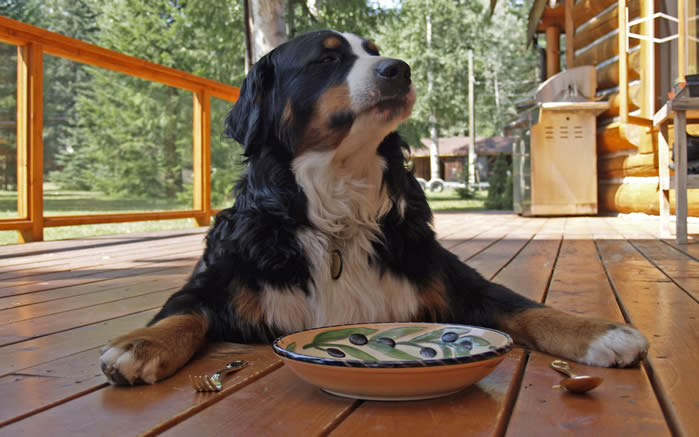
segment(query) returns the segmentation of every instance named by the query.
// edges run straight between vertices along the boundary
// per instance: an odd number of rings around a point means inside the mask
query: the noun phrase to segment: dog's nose
[[[378,76],[383,79],[405,81],[409,84],[411,75],[410,66],[402,60],[394,59],[388,59],[377,63],[376,70]]]

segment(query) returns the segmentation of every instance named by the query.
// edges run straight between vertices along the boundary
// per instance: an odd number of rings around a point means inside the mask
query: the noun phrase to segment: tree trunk
[[[286,0],[249,0],[249,9],[251,20],[250,38],[252,47],[252,61],[255,62],[271,50],[287,40],[285,18],[287,10],[286,5]]]
[[[430,133],[432,141],[430,148],[430,178],[435,179],[440,178],[439,145],[438,142],[438,131],[436,115],[434,109],[434,105],[431,103],[430,128]],[[426,36],[428,53],[429,51],[430,53],[432,44],[432,29],[431,16],[429,6],[429,0],[426,0],[427,9],[426,20]],[[432,98],[434,82],[433,66],[431,60],[428,64],[427,78],[428,80],[428,98]]]

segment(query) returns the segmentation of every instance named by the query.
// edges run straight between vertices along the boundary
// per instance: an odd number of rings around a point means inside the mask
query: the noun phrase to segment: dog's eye
[[[335,53],[328,53],[321,57],[316,63],[321,64],[326,64],[339,62],[341,59],[339,55]]]

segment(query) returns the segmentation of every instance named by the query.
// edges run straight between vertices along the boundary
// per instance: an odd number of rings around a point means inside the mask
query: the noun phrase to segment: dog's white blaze
[[[581,361],[586,364],[608,367],[613,365],[626,366],[634,362],[641,353],[647,351],[649,345],[645,337],[638,331],[629,327],[621,327],[619,328],[610,330],[592,342],[588,348],[586,355]]]
[[[374,90],[375,72],[376,64],[387,57],[374,56],[367,53],[363,46],[363,40],[359,37],[350,33],[343,33],[342,36],[348,41],[353,52],[357,57],[347,77],[346,81],[348,85],[352,102],[352,108],[355,112],[359,112],[363,109],[366,102],[372,99],[370,93]]]

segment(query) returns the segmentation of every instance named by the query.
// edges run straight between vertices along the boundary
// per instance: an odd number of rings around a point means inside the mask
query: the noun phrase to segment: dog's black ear
[[[268,124],[271,120],[270,95],[273,91],[275,78],[274,66],[268,54],[259,60],[252,68],[243,82],[239,98],[225,120],[225,135],[238,141],[244,147],[244,155],[248,158],[257,154],[263,145],[269,142],[268,136],[269,132]]]

